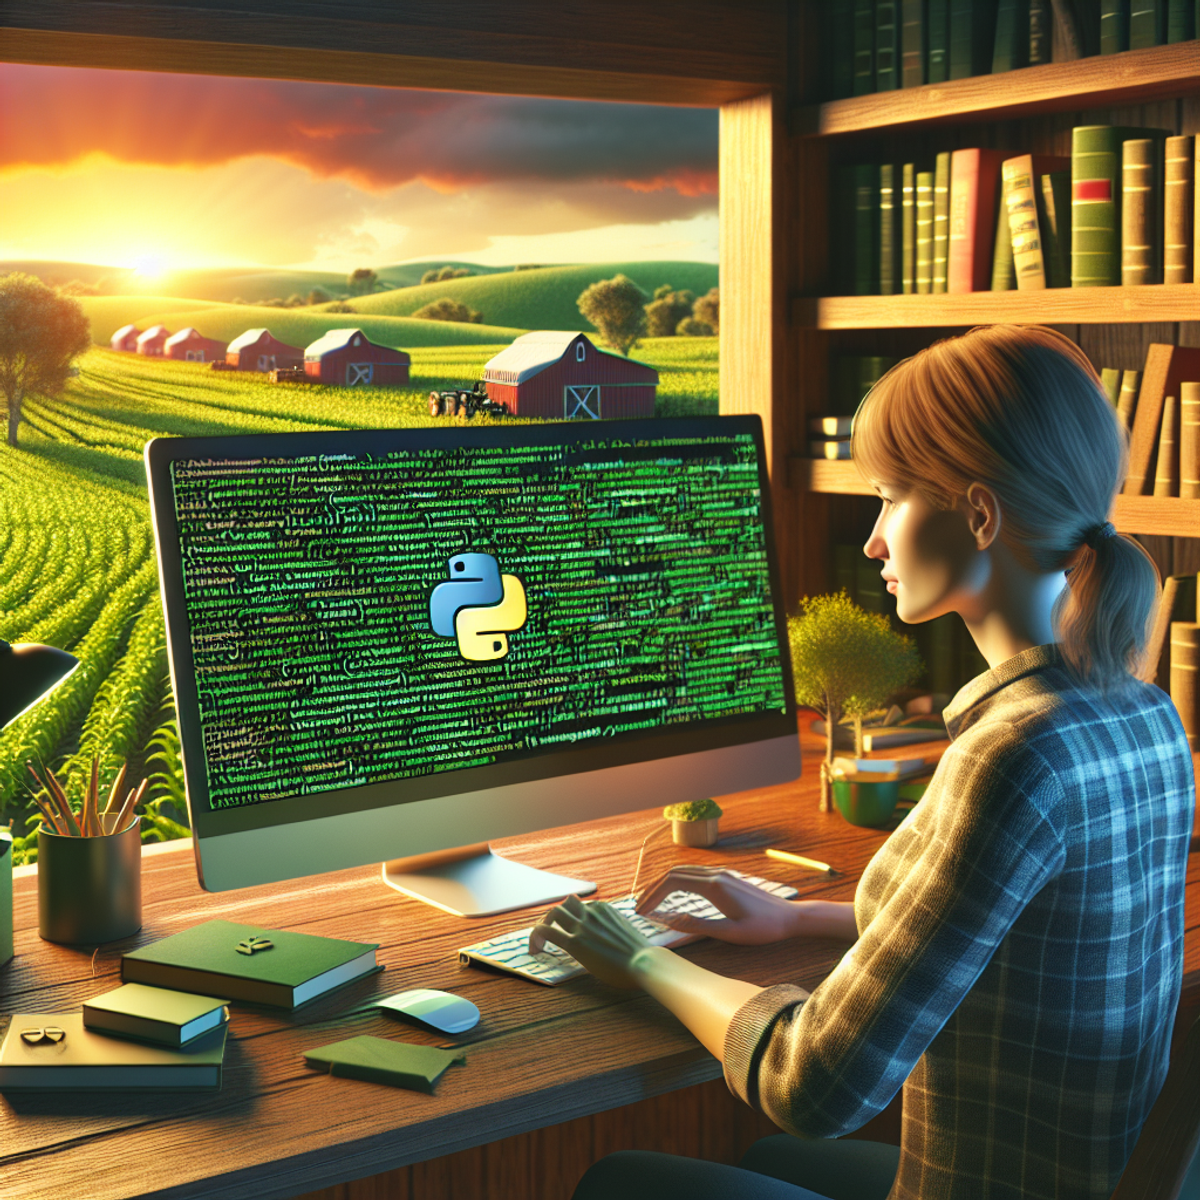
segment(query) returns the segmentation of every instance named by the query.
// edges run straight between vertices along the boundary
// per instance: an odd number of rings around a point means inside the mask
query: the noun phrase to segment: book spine
[[[922,86],[925,81],[926,53],[925,42],[925,0],[902,0],[901,9],[902,20],[901,35],[901,83],[904,88]]]
[[[996,0],[950,0],[950,80],[988,73],[992,57],[996,24]]]
[[[988,288],[999,184],[999,162],[996,153],[973,148],[953,151],[950,175],[950,223],[947,274],[947,291],[951,293],[978,292]]]
[[[1193,198],[1194,202],[1192,227],[1193,231],[1193,281],[1200,282],[1200,236],[1196,236],[1200,228],[1200,186],[1196,186],[1200,181],[1200,137],[1194,137],[1193,182]],[[1200,0],[1197,0],[1197,21],[1200,25]]]
[[[854,62],[853,83],[853,96],[872,94],[875,84],[875,0],[854,0],[853,29]]]
[[[916,225],[915,164],[906,162],[903,166],[902,181],[902,252],[901,269],[903,294],[914,294],[916,289]]]
[[[927,61],[926,78],[928,83],[943,83],[949,79],[949,37],[950,19],[949,0],[928,0],[926,12],[927,20]]]
[[[1100,375],[1103,389],[1110,402],[1116,408],[1119,396],[1121,372],[1119,369],[1106,367],[1101,369]]]
[[[1167,25],[1166,42],[1172,44],[1193,39],[1197,36],[1195,20],[1194,0],[1168,0]]]
[[[1131,139],[1122,143],[1121,264],[1121,285],[1140,285],[1160,282],[1157,271],[1158,257],[1156,253],[1155,220],[1157,196],[1155,186],[1155,143],[1149,139]]]
[[[1188,499],[1200,499],[1200,381],[1185,381],[1180,383],[1180,416],[1179,439],[1180,467],[1180,497]]]
[[[809,441],[809,451],[810,457],[817,459],[843,461],[851,458],[849,439],[823,439]]]
[[[1007,214],[1016,285],[1018,290],[1042,290],[1047,287],[1034,179],[1032,156],[1024,155],[1005,161],[1002,166],[1004,201]]]
[[[933,252],[933,199],[934,177],[932,172],[918,172],[916,176],[916,290],[918,294],[930,294],[932,290]]]
[[[879,166],[879,245],[880,249],[879,264],[879,295],[891,295],[900,292],[897,268],[898,240],[896,226],[898,211],[895,181],[896,171],[894,164],[886,163]]]
[[[1131,49],[1147,48],[1163,44],[1166,37],[1166,0],[1131,0],[1129,31]]]
[[[991,67],[991,73],[995,74],[1027,66],[1028,35],[1028,0],[998,0],[995,36]]]
[[[1127,432],[1132,430],[1137,398],[1141,381],[1141,370],[1127,370],[1122,373],[1121,385],[1117,402],[1117,415],[1122,422]]]
[[[823,9],[827,23],[825,27],[830,51],[827,66],[831,77],[830,94],[832,99],[850,98],[854,93],[854,71],[855,63],[854,40],[854,11],[853,0],[829,0]]]
[[[1165,395],[1179,395],[1180,381],[1200,378],[1200,348],[1175,346],[1171,344],[1151,343],[1147,350],[1129,447],[1129,466],[1123,491],[1127,495],[1143,495],[1153,488],[1152,464],[1159,437],[1159,430]]]
[[[1171,497],[1178,494],[1179,484],[1179,459],[1176,432],[1178,408],[1176,396],[1170,395],[1164,398],[1163,410],[1158,447],[1153,495],[1160,497]]]
[[[876,75],[875,90],[879,92],[897,89],[899,85],[899,70],[897,4],[896,0],[876,0],[875,57]]]
[[[1163,282],[1173,284],[1192,282],[1194,186],[1194,135],[1167,138],[1165,152],[1164,201],[1164,237]]]
[[[1112,286],[1119,283],[1117,248],[1117,191],[1118,141],[1116,128],[1107,126],[1075,127],[1072,132],[1072,212],[1071,283],[1073,287]]]
[[[860,295],[878,294],[878,260],[878,171],[872,163],[854,167],[855,187],[854,249],[855,279],[855,294]]]
[[[1180,717],[1191,751],[1200,750],[1200,622],[1172,622],[1170,629],[1170,694]]]
[[[932,294],[944,294],[947,290],[947,275],[949,251],[949,231],[951,152],[941,152],[936,156],[933,195],[933,241]]]
[[[134,982],[195,993],[276,1006],[290,1009],[294,1007],[294,989],[285,985],[245,979],[213,972],[149,962],[124,956],[121,963],[121,978],[123,982]]]
[[[1129,0],[1101,0],[1100,15],[1100,51],[1102,55],[1118,53],[1129,49]]]
[[[1030,0],[1029,9],[1029,39],[1028,60],[1030,65],[1041,65],[1051,62],[1051,25],[1052,17],[1049,0]]]
[[[1015,290],[1016,286],[1012,236],[1007,205],[1002,196],[998,198],[990,287],[992,292]]]
[[[1072,61],[1084,57],[1083,40],[1078,18],[1071,0],[1050,0],[1054,18],[1053,31],[1053,61]]]
[[[849,437],[851,431],[852,417],[830,415],[809,418],[809,432],[824,438],[842,438]]]
[[[1040,195],[1042,206],[1038,215],[1043,219],[1041,226],[1047,287],[1070,287],[1071,203],[1071,182],[1069,170],[1044,173],[1040,178]]]

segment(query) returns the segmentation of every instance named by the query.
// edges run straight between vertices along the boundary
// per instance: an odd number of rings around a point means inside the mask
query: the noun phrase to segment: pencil
[[[840,873],[826,863],[793,853],[769,847],[765,852],[767,856],[777,860],[804,867],[833,876]]]

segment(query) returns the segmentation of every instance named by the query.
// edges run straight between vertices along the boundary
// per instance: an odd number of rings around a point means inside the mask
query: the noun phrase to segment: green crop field
[[[166,673],[164,634],[142,462],[143,446],[151,437],[329,429],[429,426],[428,391],[477,380],[486,361],[508,342],[495,344],[414,347],[411,386],[403,389],[270,384],[264,377],[95,349],[79,359],[79,373],[53,401],[27,400],[18,449],[0,447],[0,636],[9,642],[40,641],[73,651],[83,665],[41,704],[0,733],[0,817],[14,817],[18,860],[37,852],[35,839],[26,840],[32,806],[24,763],[29,760],[62,773],[74,795],[82,789],[94,753],[101,757],[104,782],[128,759],[131,779],[151,778],[144,839],[181,835],[182,796],[178,744]],[[657,413],[668,416],[717,412],[717,344],[715,338],[648,340],[632,354],[660,370]]]

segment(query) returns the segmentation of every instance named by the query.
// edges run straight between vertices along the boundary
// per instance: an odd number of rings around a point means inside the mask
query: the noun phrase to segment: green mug
[[[871,827],[887,823],[893,815],[900,795],[900,780],[876,781],[841,779],[835,777],[832,781],[833,796],[836,807],[846,821],[857,826]]]

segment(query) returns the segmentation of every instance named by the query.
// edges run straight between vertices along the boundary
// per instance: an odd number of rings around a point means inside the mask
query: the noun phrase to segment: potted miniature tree
[[[699,800],[674,804],[666,807],[663,813],[664,818],[672,822],[672,837],[676,844],[694,847],[708,847],[716,844],[719,838],[719,819],[723,811],[713,799],[705,798]]]
[[[865,716],[883,706],[889,697],[918,675],[922,667],[913,639],[894,631],[886,615],[868,613],[842,592],[803,599],[798,613],[789,616],[789,632],[796,699],[799,705],[817,710],[824,718],[826,730],[826,753],[821,769],[820,810],[829,812],[835,731],[844,716],[854,720],[856,757],[862,755],[862,723]]]

